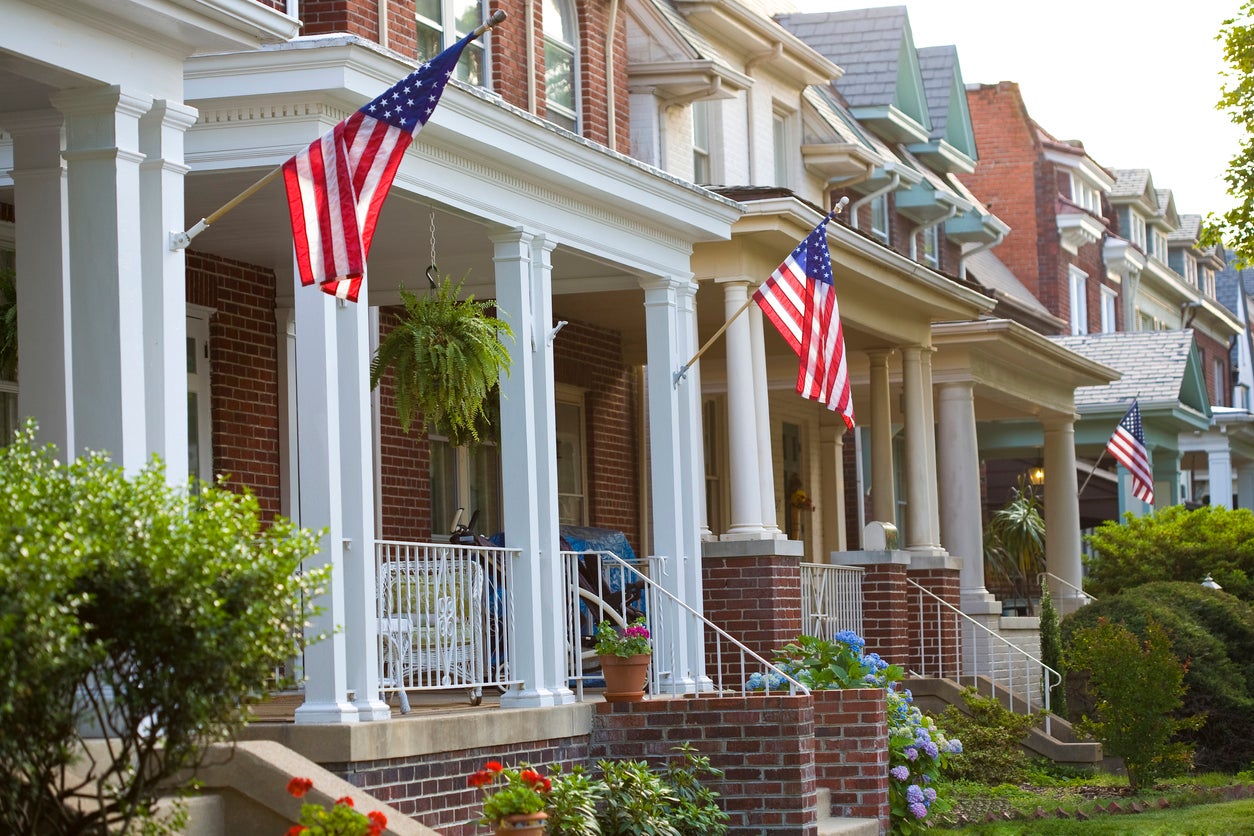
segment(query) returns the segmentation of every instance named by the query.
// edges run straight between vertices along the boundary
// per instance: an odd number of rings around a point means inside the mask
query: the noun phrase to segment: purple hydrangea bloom
[[[905,765],[900,765],[890,769],[890,775],[898,781],[904,781],[908,779],[909,775],[909,770]]]
[[[928,809],[923,803],[911,803],[908,808],[911,814],[918,819],[922,819],[927,815]]]
[[[948,744],[948,752],[952,754],[961,754],[963,751],[962,742],[958,739],[951,739]]]
[[[924,793],[922,788],[918,784],[913,784],[906,788],[906,798],[909,803],[922,803],[924,800]]]
[[[917,750],[913,747],[907,747],[903,753],[908,760],[912,762],[916,760],[918,756]]]
[[[924,797],[927,804],[935,801],[937,797],[937,793],[935,789],[928,787],[923,790]]]
[[[939,751],[935,743],[928,741],[921,746],[927,756],[934,759],[938,757]]]

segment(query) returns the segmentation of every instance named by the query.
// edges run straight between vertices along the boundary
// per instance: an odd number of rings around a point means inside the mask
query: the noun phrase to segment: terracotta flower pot
[[[651,657],[648,653],[625,657],[610,655],[598,655],[605,684],[604,697],[609,702],[633,702],[643,700]]]
[[[510,815],[498,820],[496,830],[497,836],[538,836],[546,832],[547,824],[547,812],[541,812],[527,814],[523,813]]]

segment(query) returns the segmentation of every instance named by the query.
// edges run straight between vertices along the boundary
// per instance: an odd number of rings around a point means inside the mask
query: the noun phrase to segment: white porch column
[[[972,381],[945,382],[939,386],[938,441],[937,445],[938,479],[940,485],[939,506],[941,542],[951,555],[961,558],[960,595],[962,610],[984,614],[997,605],[985,586],[978,445]]]
[[[552,326],[550,254],[556,244],[518,228],[491,236],[494,247],[495,286],[498,314],[513,330],[510,373],[500,380],[501,448],[502,483],[508,485],[503,510],[506,546],[522,550],[514,571],[511,595],[515,612],[527,615],[516,619],[516,675],[524,681],[520,688],[511,689],[502,699],[503,706],[524,707],[555,705],[573,701],[573,694],[566,685],[563,608],[555,603],[565,601],[559,551],[556,476],[556,438],[552,348],[548,339]]]
[[[868,353],[870,365],[869,376],[869,421],[871,441],[871,492],[873,520],[896,524],[896,506],[893,465],[891,408],[887,362],[890,350],[873,350]]]
[[[296,330],[296,421],[300,479],[298,523],[305,528],[326,529],[320,552],[306,561],[311,567],[329,566],[331,572],[326,594],[312,602],[323,611],[311,619],[310,634],[324,636],[305,650],[305,701],[295,712],[295,723],[303,724],[358,722],[359,709],[348,700],[348,612],[345,561],[347,498],[358,486],[342,484],[345,429],[339,400],[343,395],[340,381],[342,368],[350,363],[351,355],[343,356],[338,342],[337,301],[314,287],[294,287]],[[354,525],[353,531],[360,537],[360,529]],[[343,372],[351,380],[353,371]]]
[[[188,448],[185,263],[184,250],[169,247],[169,233],[184,228],[184,178],[189,169],[184,163],[184,133],[195,122],[197,110],[178,103],[159,99],[140,121],[140,148],[145,158],[140,167],[143,286],[143,364],[146,395],[148,448],[163,458],[169,483],[180,487],[186,483],[189,469]]]
[[[818,509],[822,526],[823,546],[813,558],[818,562],[827,562],[829,553],[833,551],[844,552],[847,548],[847,535],[845,522],[844,463],[843,445],[846,428],[842,419],[825,409],[820,418],[820,484],[821,496]]]
[[[336,302],[334,308],[339,367],[334,403],[338,404],[340,429],[339,477],[342,507],[347,685],[361,721],[390,719],[390,708],[381,698],[378,665],[378,625],[375,554],[375,447],[369,369],[371,353],[369,291],[368,282],[363,282],[357,304]],[[301,295],[326,295],[307,287]]]
[[[684,550],[682,554],[684,601],[699,613],[703,613],[702,544],[702,529],[706,511],[705,480],[700,363],[688,370],[686,379],[679,382],[677,394],[680,422],[678,430],[682,449],[688,453],[681,464],[683,471],[681,477],[683,499],[681,533]],[[696,306],[697,283],[691,279],[678,287],[676,293],[679,333],[678,343],[685,361],[696,353],[699,341]],[[700,690],[709,690],[713,684],[705,672],[705,627],[699,620],[690,618],[685,621],[685,655],[681,658],[690,675],[684,680],[700,683]]]
[[[683,568],[688,546],[684,530],[684,446],[692,441],[683,434],[678,392],[685,384],[676,385],[673,374],[689,358],[683,355],[689,344],[680,325],[679,297],[684,284],[673,277],[640,280],[644,294],[647,362],[646,375],[652,497],[653,551],[664,560],[662,577],[653,579],[678,600],[692,603]],[[668,689],[688,691],[696,687],[693,678],[693,661],[688,659],[690,627],[676,605],[664,604],[654,614],[659,633],[654,652],[664,654],[659,666],[672,672],[660,685]],[[754,439],[750,434],[747,448],[756,461]],[[748,370],[748,356],[742,369]]]
[[[1240,508],[1254,509],[1254,463],[1245,463],[1237,466],[1237,503]]]
[[[766,368],[762,309],[756,304],[752,304],[747,311],[750,329],[750,345],[753,373],[753,394],[757,440],[757,463],[763,536],[769,539],[784,539],[784,533],[779,529],[776,501],[769,401],[769,390]]]
[[[932,505],[935,495],[933,470],[929,470],[927,435],[933,431],[924,404],[925,398],[930,400],[930,393],[924,392],[921,363],[921,348],[917,346],[903,347],[902,374],[903,378],[904,470],[906,505],[905,544],[909,551],[933,553],[939,550],[939,545],[930,540],[931,531]]]
[[[1061,616],[1078,609],[1086,600],[1076,591],[1082,587],[1081,539],[1074,433],[1074,415],[1043,417],[1045,477],[1044,491],[1046,551],[1046,570],[1064,583],[1051,582],[1051,596]]]
[[[932,356],[936,348],[926,346],[921,350],[920,369],[925,430],[924,437],[925,450],[927,458],[927,489],[929,494],[928,509],[928,541],[939,550],[944,551],[940,533],[940,523],[936,425],[936,415],[934,403],[934,387],[932,375]]]
[[[1210,505],[1217,506],[1231,507],[1233,502],[1231,453],[1228,444],[1228,436],[1219,434],[1213,444],[1208,446],[1207,453]]]
[[[114,462],[133,473],[145,466],[148,455],[144,362],[142,227],[133,220],[140,207],[140,179],[139,120],[152,106],[152,99],[114,86],[60,92],[51,97],[54,105],[65,115],[69,224],[70,301],[73,326],[72,357],[73,373],[72,408],[76,450],[65,452],[72,456],[88,449],[109,451]]]
[[[724,338],[726,348],[729,463],[730,524],[720,539],[727,540],[759,539],[763,538],[761,484],[759,470],[759,442],[756,421],[754,371],[749,320],[742,315],[736,317],[727,328]],[[724,289],[724,316],[728,319],[741,310],[748,298],[748,282],[742,279],[720,280]]]
[[[19,417],[33,417],[39,422],[39,439],[53,443],[68,458],[77,452],[73,423],[73,380],[72,365],[68,207],[66,172],[62,161],[63,119],[61,112],[46,110],[33,112],[1,114],[4,128],[13,138],[14,166],[11,173],[14,184],[14,200],[20,208],[15,223],[19,334]]]

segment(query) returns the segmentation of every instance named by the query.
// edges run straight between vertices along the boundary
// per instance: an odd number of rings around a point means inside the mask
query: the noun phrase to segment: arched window
[[[576,85],[577,71],[577,28],[573,6],[569,0],[544,0],[543,12],[544,55],[545,59],[547,116],[550,121],[572,131],[577,131],[577,90]]]
[[[417,29],[417,56],[425,61],[432,58],[480,25],[486,17],[486,2],[482,0],[417,0],[415,9]],[[470,43],[463,52],[458,63],[456,76],[459,80],[476,85],[486,85],[483,37]]]

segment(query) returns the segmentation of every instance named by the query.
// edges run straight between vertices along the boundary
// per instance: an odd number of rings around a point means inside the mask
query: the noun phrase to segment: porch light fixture
[[[1201,586],[1208,589],[1217,590],[1222,590],[1222,587],[1218,583],[1213,580],[1212,576],[1208,573],[1204,580],[1201,582]]]
[[[1028,469],[1028,478],[1030,483],[1034,486],[1039,486],[1043,485],[1045,478],[1045,472],[1043,466],[1038,465]]]

